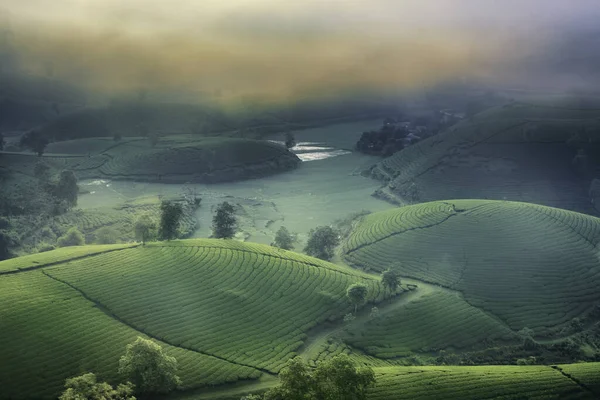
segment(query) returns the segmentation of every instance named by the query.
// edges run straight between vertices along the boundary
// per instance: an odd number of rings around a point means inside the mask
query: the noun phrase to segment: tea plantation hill
[[[380,301],[384,295],[378,279],[346,267],[338,266],[313,258],[267,246],[230,241],[205,239],[155,243],[144,246],[90,246],[61,249],[0,262],[0,353],[2,357],[0,368],[1,398],[51,398],[59,393],[66,378],[89,370],[114,383],[119,358],[127,344],[140,335],[154,338],[179,360],[185,389],[257,378],[276,373],[302,345],[309,329],[331,318],[340,318],[351,309],[345,297],[346,288],[354,282],[365,282],[369,288],[369,301]]]
[[[66,168],[72,169],[80,179],[94,178],[175,183],[195,182],[212,183],[261,177],[296,168],[300,162],[298,157],[279,144],[267,141],[248,139],[211,137],[203,138],[190,135],[178,135],[161,139],[153,146],[150,140],[144,138],[128,139],[117,142],[107,138],[81,139],[54,143],[48,146],[44,161],[57,169]],[[22,168],[32,170],[37,158],[22,154],[5,154],[2,163],[13,169]]]
[[[386,185],[375,194],[399,204],[408,204],[438,200],[469,198],[522,201],[540,204],[592,214],[596,213],[590,197],[590,185],[592,178],[597,176],[597,165],[593,165],[600,148],[600,100],[593,98],[585,100],[559,97],[546,100],[529,99],[492,108],[462,121],[439,134],[408,147],[371,167],[365,174],[384,181]],[[584,151],[587,156],[577,157],[579,151]]]
[[[350,265],[374,271],[395,270],[400,276],[437,285],[439,290],[399,308],[379,322],[350,332],[346,340],[370,354],[386,358],[403,355],[410,351],[419,352],[448,348],[459,349],[509,340],[525,327],[533,330],[533,337],[538,340],[559,342],[569,336],[573,356],[592,359],[600,355],[597,346],[600,341],[600,261],[597,247],[600,240],[600,219],[579,213],[526,203],[480,200],[452,200],[407,206],[367,215],[357,226],[344,245],[343,256]]]
[[[193,399],[239,398],[244,394],[277,384],[276,374],[288,359],[296,354],[307,355],[307,342],[315,338],[314,334],[345,327],[340,317],[352,309],[345,298],[345,291],[350,283],[365,282],[369,289],[369,303],[379,305],[383,313],[390,313],[427,295],[420,287],[408,293],[404,285],[399,296],[385,300],[379,277],[291,252],[262,245],[225,240],[197,239],[137,245],[84,246],[61,249],[0,262],[0,355],[0,399],[53,398],[61,391],[65,378],[89,371],[95,371],[101,379],[115,383],[118,358],[137,335],[152,338],[178,359],[185,390],[173,397]],[[350,353],[354,361],[375,367],[378,383],[368,397],[374,399],[400,399],[481,398],[484,392],[488,398],[505,398],[524,392],[536,398],[593,398],[600,381],[598,363],[553,366],[411,367],[394,366],[394,360],[379,359],[345,345],[326,339],[330,353],[319,353],[319,359],[343,352]],[[367,304],[354,321],[362,324],[369,309]]]

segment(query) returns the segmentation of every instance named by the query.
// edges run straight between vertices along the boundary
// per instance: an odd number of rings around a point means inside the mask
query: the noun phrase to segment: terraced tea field
[[[428,353],[451,347],[458,351],[493,341],[499,342],[518,341],[517,336],[509,329],[480,310],[470,305],[457,295],[444,292],[436,292],[409,303],[405,306],[397,309],[358,328],[351,327],[346,335],[341,336],[346,342],[376,357],[385,359],[409,356],[414,353]]]
[[[514,330],[530,327],[537,334],[547,334],[552,327],[565,326],[575,318],[584,318],[600,301],[600,264],[596,247],[600,239],[600,219],[578,213],[523,203],[479,200],[454,200],[443,202],[433,202],[399,208],[372,214],[364,218],[348,239],[344,249],[344,258],[352,265],[377,271],[392,268],[402,276],[433,283],[461,292],[468,303],[496,316]]]
[[[377,280],[363,273],[298,254],[262,245],[207,239],[165,242],[136,247],[90,246],[54,251],[0,262],[0,271],[15,272],[0,276],[0,339],[2,398],[44,397],[56,395],[67,377],[92,370],[103,378],[114,381],[118,357],[124,352],[125,346],[139,334],[158,340],[180,361],[182,378],[187,388],[259,377],[262,372],[277,372],[302,344],[308,330],[315,325],[328,319],[338,319],[351,308],[345,297],[345,290],[351,283],[363,281],[368,284],[370,301],[381,301],[382,290]],[[34,265],[36,270],[25,270]]]
[[[1,345],[0,380],[0,398],[55,398],[62,389],[66,378],[93,370],[102,378],[113,382],[118,380],[117,371],[119,357],[124,353],[126,345],[134,341],[136,336],[146,336],[112,317],[72,288],[45,275],[43,270],[39,270],[0,277],[0,341]],[[179,365],[179,372],[186,388],[232,382],[242,379],[254,379],[262,374],[258,370],[159,342],[169,354],[177,358]]]
[[[600,109],[579,109],[574,104],[556,99],[555,105],[547,103],[533,104],[517,102],[485,111],[470,119],[464,120],[437,135],[409,147],[378,163],[369,170],[371,175],[386,182],[379,194],[401,204],[408,204],[438,200],[474,198],[530,202],[592,214],[597,213],[590,202],[589,191],[590,181],[574,162],[578,150],[594,146],[600,141],[598,120]]]
[[[596,399],[600,393],[591,391],[549,366],[483,366],[479,367],[392,367],[375,369],[377,382],[376,387],[369,392],[368,400],[409,399],[453,400],[461,399]],[[600,372],[600,363],[562,365],[559,367],[574,371],[585,371],[593,369]],[[595,382],[600,381],[600,376],[595,374]]]

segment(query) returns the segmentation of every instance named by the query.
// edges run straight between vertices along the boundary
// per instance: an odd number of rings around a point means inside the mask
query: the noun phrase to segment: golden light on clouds
[[[528,55],[533,47],[539,46],[548,38],[557,19],[576,18],[580,15],[561,1],[527,1],[488,1],[344,0],[290,2],[283,0],[199,0],[195,1],[119,0],[0,0],[0,19],[12,31],[11,44],[16,50],[22,67],[34,73],[43,73],[43,66],[51,65],[55,76],[103,93],[119,92],[144,88],[159,91],[219,94],[226,97],[253,95],[276,99],[319,92],[327,93],[355,88],[398,89],[419,87],[430,83],[467,76],[492,76],[504,67]],[[580,0],[583,7],[592,7],[593,2]]]

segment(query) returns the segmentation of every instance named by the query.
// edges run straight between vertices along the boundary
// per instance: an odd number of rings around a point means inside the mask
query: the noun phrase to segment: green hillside
[[[139,138],[116,142],[101,138],[81,139],[56,143],[50,146],[43,160],[50,166],[59,169],[72,169],[80,179],[113,179],[175,183],[195,182],[212,183],[261,177],[296,168],[300,162],[299,158],[279,144],[267,141],[235,138],[199,138],[188,135],[179,135],[160,139],[154,146],[149,139]],[[38,158],[32,155],[20,154],[9,154],[4,157],[0,164],[10,170],[32,175],[34,166]]]
[[[367,400],[453,400],[457,399],[476,400],[486,399],[495,400],[537,399],[541,400],[560,399],[597,399],[600,394],[597,387],[600,380],[600,363],[580,363],[576,364],[537,366],[471,366],[467,367],[445,366],[431,366],[409,367],[398,366],[374,368],[377,384],[369,390],[367,396]],[[187,400],[239,400],[243,390],[233,388],[211,393],[184,394],[181,398]],[[257,385],[257,390],[264,390],[269,384]],[[276,383],[270,383],[271,387]]]
[[[392,367],[375,369],[377,380],[376,387],[370,391],[368,398],[375,400],[381,399],[390,400],[401,399],[422,400],[488,399],[596,399],[600,393],[591,391],[564,375],[559,370],[549,366],[482,366],[480,367]],[[571,371],[575,377],[580,373],[585,374],[595,369],[593,381],[597,383],[600,379],[600,363],[583,364],[561,365],[559,368]]]
[[[572,323],[574,318],[585,319],[600,302],[600,294],[597,289],[600,283],[600,264],[596,247],[600,239],[600,219],[578,213],[523,203],[479,200],[454,200],[443,202],[433,202],[399,208],[373,214],[365,217],[348,239],[344,249],[344,258],[352,265],[377,271],[392,268],[402,276],[433,283],[461,293],[469,304],[484,310],[502,321],[514,331],[526,327],[533,329],[536,334],[559,334],[560,328]]]
[[[368,324],[358,327],[351,326],[347,334],[343,336],[344,340],[353,346],[362,349],[367,353],[377,357],[386,359],[410,356],[413,353],[428,353],[451,347],[457,350],[475,347],[483,343],[516,341],[517,337],[512,331],[482,311],[470,305],[457,295],[442,292],[427,295],[372,321]]]
[[[125,346],[139,334],[159,340],[180,361],[182,378],[187,388],[258,377],[263,372],[275,373],[302,345],[310,328],[329,319],[338,319],[351,309],[345,297],[345,290],[353,282],[364,281],[370,288],[369,299],[380,301],[382,294],[378,281],[362,273],[298,254],[261,245],[207,239],[166,242],[133,247],[86,246],[69,251],[65,249],[0,262],[0,270],[11,274],[0,275],[0,353],[8,359],[0,368],[0,381],[3,392],[14,398],[35,397],[56,395],[66,378],[88,370],[114,382],[118,357],[124,352]]]
[[[400,204],[407,204],[448,199],[465,199],[474,198],[530,202],[588,213],[595,213],[589,194],[591,179],[597,175],[595,162],[600,146],[600,107],[597,103],[582,105],[566,99],[555,99],[551,102],[515,102],[488,110],[460,122],[441,133],[406,148],[370,168],[368,174],[385,182],[378,195]],[[586,161],[578,164],[576,157],[581,150],[587,156]]]

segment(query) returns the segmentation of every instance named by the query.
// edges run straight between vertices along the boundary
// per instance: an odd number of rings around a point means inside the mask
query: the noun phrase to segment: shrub
[[[115,229],[111,227],[106,226],[97,230],[95,234],[96,239],[94,240],[98,244],[113,244],[119,242],[119,234]]]
[[[85,239],[83,235],[76,227],[71,227],[63,236],[59,237],[57,243],[59,247],[77,246],[81,246],[85,244]]]
[[[94,373],[87,373],[73,378],[66,379],[65,387],[66,389],[59,398],[59,400],[136,400],[131,395],[133,392],[133,386],[131,383],[121,384],[115,389],[109,384],[105,382],[99,384]]]
[[[38,253],[40,253],[55,250],[56,248],[57,247],[51,244],[43,243],[39,245],[38,249]]]
[[[304,249],[307,254],[325,260],[330,260],[333,256],[335,247],[340,244],[339,233],[330,226],[320,226],[315,229],[311,229],[309,233],[309,239]]]
[[[520,358],[516,360],[516,364],[519,365],[534,365],[538,362],[537,361],[536,357],[532,356],[525,358]]]

